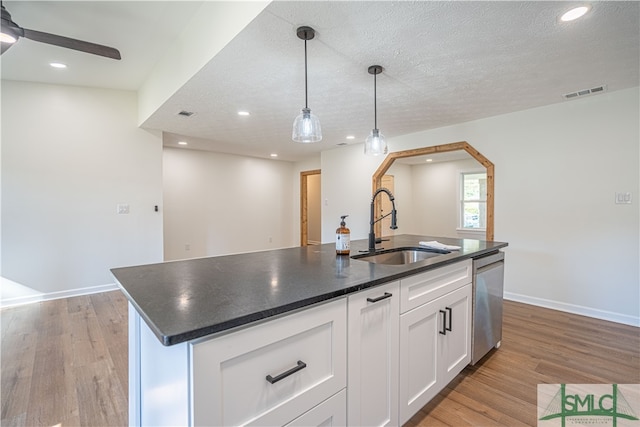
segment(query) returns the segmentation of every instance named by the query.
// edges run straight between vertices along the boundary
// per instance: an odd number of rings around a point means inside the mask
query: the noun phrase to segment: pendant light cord
[[[376,79],[377,73],[374,73],[374,126],[376,130],[377,128],[377,83]]]
[[[308,109],[308,99],[307,80],[307,48],[306,31],[305,33],[305,38],[304,42],[305,52],[305,108]]]

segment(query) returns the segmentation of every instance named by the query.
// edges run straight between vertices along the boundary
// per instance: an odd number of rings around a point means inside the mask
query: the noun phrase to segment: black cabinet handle
[[[445,335],[446,335],[446,322],[447,312],[443,310],[439,310],[439,312],[443,315],[442,324],[442,330],[439,331],[440,334]]]
[[[373,303],[386,299],[392,297],[392,294],[390,293],[385,292],[384,295],[381,296],[376,298],[367,298],[367,301]]]
[[[448,310],[449,326],[445,328],[448,331],[452,331],[452,308],[448,307],[446,307],[447,312]]]
[[[299,361],[301,360],[297,361],[297,366],[289,370],[274,377],[273,378],[270,374],[266,376],[266,380],[272,384],[273,384],[299,371],[303,369],[307,366],[305,362]]]

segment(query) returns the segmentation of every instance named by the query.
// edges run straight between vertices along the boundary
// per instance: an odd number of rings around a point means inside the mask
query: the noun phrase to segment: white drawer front
[[[283,425],[337,392],[346,386],[346,299],[342,299],[197,344],[192,345],[192,364],[194,425],[219,425],[236,426],[248,424],[261,425]],[[273,378],[298,366],[298,360],[307,366],[276,382],[271,383],[265,378],[269,375]]]
[[[445,294],[472,281],[472,260],[468,259],[454,264],[449,265],[402,279],[401,284],[400,312],[404,313]]]
[[[332,427],[330,426],[342,427],[346,425],[346,414],[347,396],[346,389],[328,399],[285,426],[288,427]]]

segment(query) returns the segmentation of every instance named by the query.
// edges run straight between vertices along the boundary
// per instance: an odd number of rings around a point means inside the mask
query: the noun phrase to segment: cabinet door
[[[329,427],[334,426],[339,427],[346,426],[346,390],[344,389],[338,393],[289,423],[284,427]]]
[[[445,312],[444,316],[446,321],[445,329],[446,335],[440,335],[440,353],[443,384],[447,384],[470,363],[471,357],[471,305],[472,285],[468,284],[438,299],[439,309]]]
[[[438,350],[439,340],[439,330],[443,325],[443,318],[439,311],[439,300],[434,300],[404,314],[400,318],[399,407],[401,425],[405,423],[439,392],[441,381],[439,381],[439,360],[440,354]]]
[[[348,403],[348,425],[363,426],[397,425],[398,421],[398,333],[399,311],[399,282],[396,281],[351,295],[348,299],[348,379],[347,383]]]

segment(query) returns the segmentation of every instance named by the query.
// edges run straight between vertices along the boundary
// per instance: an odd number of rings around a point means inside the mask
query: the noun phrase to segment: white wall
[[[335,241],[335,231],[339,226],[341,215],[349,215],[347,226],[350,230],[350,235],[352,240],[368,238],[370,206],[372,192],[372,176],[383,158],[364,156],[362,144],[353,144],[321,152],[322,181],[322,229],[323,243],[330,243]],[[399,233],[403,231],[399,229]]]
[[[413,234],[421,234],[457,238],[471,238],[485,240],[486,232],[474,233],[458,231],[459,223],[459,194],[460,176],[461,172],[486,171],[484,167],[474,159],[456,161],[442,162],[411,166],[411,178],[413,185],[414,212],[421,214],[416,214],[409,230]]]
[[[164,223],[164,260],[172,260],[289,247],[299,244],[295,239],[291,225],[293,221],[291,208],[294,196],[291,191],[291,179],[293,172],[293,163],[194,150],[165,147],[163,157]]]
[[[162,214],[154,212],[154,205],[162,205],[161,172],[161,141],[159,137],[136,127],[137,100],[134,92],[97,89],[2,80],[2,277],[49,295],[68,295],[77,290],[114,284],[109,268],[122,266],[162,261]],[[115,210],[118,203],[130,204],[130,215],[118,215]]]
[[[640,324],[639,229],[639,155],[640,127],[639,88],[634,88],[584,98],[528,110],[398,137],[389,141],[390,152],[466,140],[495,164],[495,240],[508,242],[505,293],[510,298],[632,324]],[[361,144],[322,152],[323,195],[330,203],[323,211],[323,239],[331,242],[330,228],[339,212],[350,212],[352,239],[366,238],[372,175],[382,159],[363,158]],[[614,192],[631,192],[634,199],[631,205],[614,205]]]

